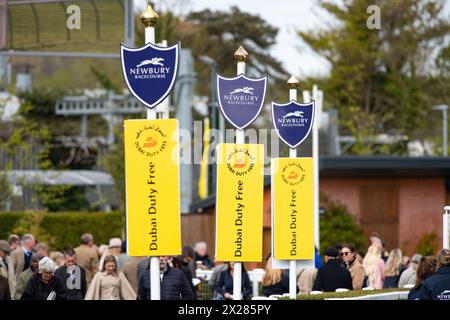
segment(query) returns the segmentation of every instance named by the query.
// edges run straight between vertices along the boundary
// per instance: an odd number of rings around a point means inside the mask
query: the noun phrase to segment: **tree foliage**
[[[360,154],[383,153],[398,154],[406,151],[389,148],[380,151],[367,138],[382,133],[405,134],[412,138],[427,128],[427,121],[421,121],[429,116],[432,100],[438,100],[443,103],[449,99],[444,83],[437,75],[443,76],[441,71],[449,64],[445,58],[448,53],[444,48],[450,32],[450,19],[443,14],[444,0],[405,0],[401,1],[383,0],[346,0],[340,5],[333,1],[319,1],[320,7],[337,20],[337,24],[317,31],[303,31],[298,33],[304,42],[331,64],[331,72],[323,87],[326,94],[327,105],[335,107],[339,110],[342,132],[352,134],[356,139],[356,144],[352,152]],[[371,30],[365,25],[369,16],[366,12],[368,5],[377,4],[381,9],[381,30]],[[439,52],[438,61],[434,59]]]

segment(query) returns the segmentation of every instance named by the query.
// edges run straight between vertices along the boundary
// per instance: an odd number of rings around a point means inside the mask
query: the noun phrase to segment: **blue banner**
[[[291,148],[295,148],[301,144],[306,139],[310,132],[314,121],[314,113],[315,105],[314,101],[306,104],[302,104],[292,101],[285,104],[279,104],[272,102],[272,117],[274,126],[279,137],[284,142]]]
[[[234,78],[226,78],[219,75],[217,77],[218,99],[220,108],[225,118],[235,127],[239,129],[243,129],[251,124],[258,116],[262,108],[265,96],[267,79],[266,77],[255,79],[249,78],[242,74]]]
[[[133,96],[149,108],[153,108],[165,99],[169,94],[172,89],[176,79],[178,71],[179,51],[179,43],[170,47],[162,47],[149,43],[140,48],[131,48],[121,45],[121,55],[122,71],[128,87]]]

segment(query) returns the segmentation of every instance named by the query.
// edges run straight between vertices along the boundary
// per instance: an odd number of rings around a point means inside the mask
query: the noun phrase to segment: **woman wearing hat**
[[[52,259],[48,257],[43,257],[39,262],[38,273],[34,274],[27,283],[26,288],[20,300],[66,300],[66,292],[63,284],[61,280],[54,276],[56,266]]]
[[[93,279],[89,287],[84,300],[136,300],[136,295],[133,289],[122,272],[118,271],[117,266],[117,259],[113,255],[105,256],[102,271],[97,273]]]

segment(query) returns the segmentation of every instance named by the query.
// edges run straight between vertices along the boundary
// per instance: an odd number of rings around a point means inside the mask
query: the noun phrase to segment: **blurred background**
[[[202,136],[210,128],[226,129],[228,125],[218,116],[213,81],[216,73],[229,77],[235,74],[234,51],[242,44],[248,52],[247,74],[253,77],[268,76],[269,84],[263,112],[251,128],[271,130],[270,101],[286,102],[288,98],[287,78],[294,74],[300,81],[299,90],[311,90],[314,84],[324,93],[319,135],[321,217],[320,250],[341,241],[351,242],[364,251],[372,232],[380,233],[388,249],[399,247],[406,253],[435,253],[442,242],[442,215],[444,205],[450,202],[450,162],[448,157],[447,110],[450,100],[450,0],[407,0],[283,1],[277,2],[255,1],[160,0],[150,2],[160,16],[156,28],[156,42],[181,43],[182,51],[179,77],[170,98],[170,116],[179,118],[181,128],[194,132],[194,121],[198,121],[201,134],[192,144],[192,159],[205,151]],[[128,92],[121,72],[119,43],[138,48],[144,44],[144,30],[139,17],[148,2],[135,0],[33,0],[0,0],[0,238],[28,230],[55,247],[78,243],[79,234],[90,232],[103,244],[112,236],[124,237],[124,208],[123,119],[145,118],[145,109]],[[189,245],[202,240],[214,248],[215,174],[211,164],[202,172],[202,164],[181,165],[182,242]],[[270,252],[270,178],[266,177],[264,220],[264,256]],[[268,137],[264,143],[268,151],[279,148],[281,156],[288,156],[288,149],[278,143],[276,136],[268,130]],[[379,28],[370,28],[371,4],[379,7]],[[79,7],[80,26],[73,25],[75,16],[66,12],[71,4]],[[299,148],[301,156],[311,156],[311,138]]]

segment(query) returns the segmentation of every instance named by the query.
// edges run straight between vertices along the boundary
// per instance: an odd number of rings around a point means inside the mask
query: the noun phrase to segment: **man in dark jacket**
[[[328,248],[325,252],[325,265],[318,270],[317,276],[313,286],[313,291],[318,291],[333,292],[339,288],[344,288],[352,290],[352,280],[350,272],[344,268],[340,265],[337,259],[339,255],[338,249],[332,248]]]
[[[450,250],[444,248],[437,257],[437,269],[436,273],[428,278],[423,282],[422,291],[423,295],[420,296],[420,300],[446,300],[450,301]]]
[[[74,250],[69,248],[64,251],[65,262],[64,266],[56,270],[55,277],[59,278],[63,284],[65,289],[67,293],[67,300],[84,300],[85,295],[87,290],[86,273],[85,269],[81,267],[76,264],[76,254]]]
[[[179,269],[173,268],[169,266],[169,261],[170,263],[173,257],[160,257],[160,275],[162,278],[160,286],[161,300],[194,300],[194,295],[188,282],[183,272]],[[148,269],[141,277],[139,283],[138,298],[141,300],[151,300],[151,293],[150,272]]]
[[[63,284],[61,280],[54,276],[55,264],[49,257],[45,257],[39,261],[38,273],[33,275],[28,282],[25,290],[20,300],[66,300],[66,292]]]

